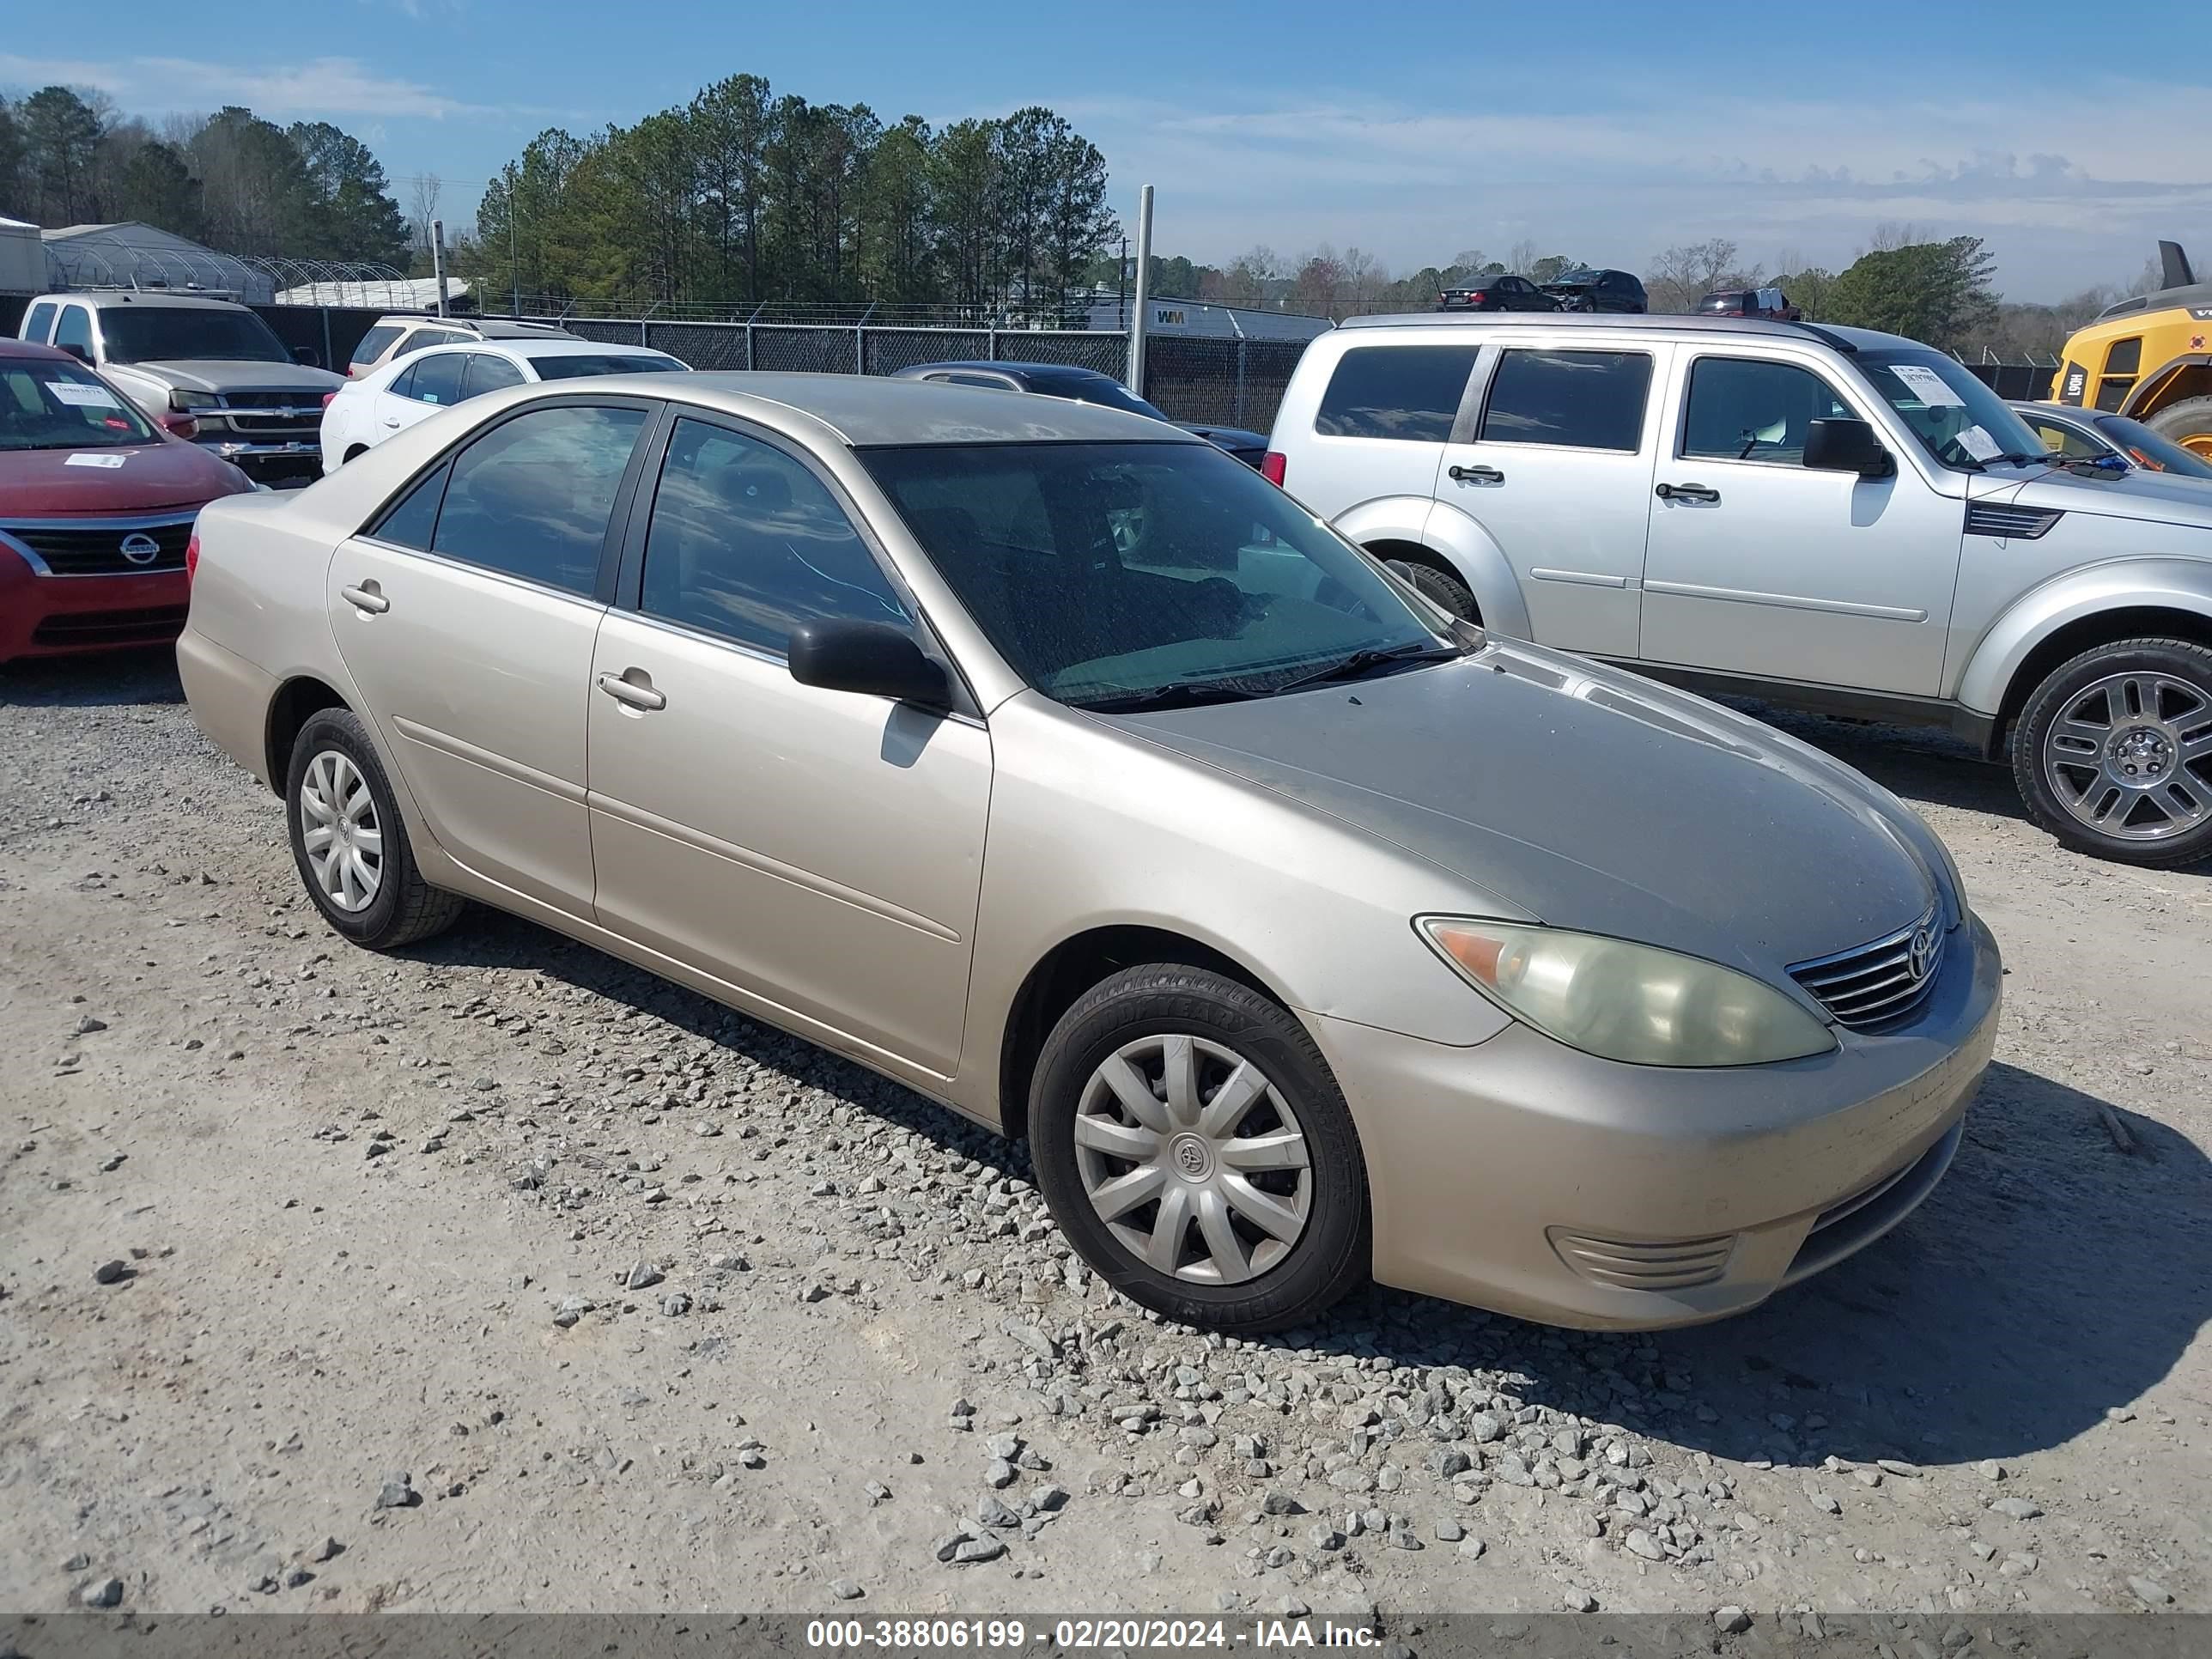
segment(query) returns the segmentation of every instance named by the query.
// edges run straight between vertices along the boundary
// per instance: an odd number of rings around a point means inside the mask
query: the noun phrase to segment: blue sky
[[[982,0],[612,6],[568,0],[323,0],[280,14],[109,0],[94,29],[66,7],[21,7],[0,42],[0,85],[18,93],[53,80],[101,88],[124,109],[150,114],[243,102],[276,120],[323,117],[372,143],[409,205],[410,177],[439,175],[446,217],[465,222],[482,182],[547,125],[583,131],[685,100],[701,82],[741,70],[767,76],[779,90],[940,122],[1042,102],[1060,110],[1105,151],[1125,218],[1142,182],[1158,185],[1158,247],[1219,264],[1257,242],[1293,256],[1322,243],[1366,249],[1401,271],[1474,247],[1498,257],[1517,243],[1640,270],[1665,245],[1726,235],[1771,270],[1786,257],[1840,267],[1884,221],[1988,239],[2009,296],[2040,300],[2136,274],[2161,234],[2212,250],[2212,11],[2175,4],[2136,9],[2140,31],[2078,0],[1818,5],[1688,0],[1630,6],[1591,0],[1461,0],[1459,4],[1007,4]]]

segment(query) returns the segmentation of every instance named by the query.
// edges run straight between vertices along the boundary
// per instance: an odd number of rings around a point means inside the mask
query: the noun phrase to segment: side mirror
[[[1894,459],[1880,441],[1869,422],[1848,417],[1813,420],[1808,425],[1803,462],[1807,468],[1854,472],[1864,479],[1887,477],[1895,471]]]
[[[313,348],[301,347],[294,349],[292,355],[295,362],[305,366],[318,368],[323,367],[320,354]]]
[[[796,682],[823,689],[881,696],[930,708],[948,708],[951,702],[949,679],[943,667],[925,655],[909,631],[885,624],[849,621],[804,623],[792,631],[787,650],[788,668]]]

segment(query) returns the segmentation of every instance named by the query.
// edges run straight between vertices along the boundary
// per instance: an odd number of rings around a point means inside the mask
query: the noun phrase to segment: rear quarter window
[[[57,307],[50,301],[33,306],[22,328],[20,337],[27,341],[40,343],[46,343]]]
[[[1346,351],[1336,365],[1316,414],[1315,429],[1319,435],[1443,443],[1448,440],[1477,354],[1474,345],[1358,347]]]
[[[1652,371],[1652,358],[1646,353],[1627,351],[1559,351],[1510,349],[1503,352],[1492,383],[1480,433],[1480,441],[1632,452],[1639,449]]]

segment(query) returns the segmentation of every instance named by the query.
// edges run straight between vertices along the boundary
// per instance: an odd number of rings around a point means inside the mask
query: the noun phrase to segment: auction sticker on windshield
[[[1975,459],[1985,462],[2002,454],[2002,447],[1978,424],[1966,427],[1956,434],[1956,442]]]
[[[1923,365],[1910,364],[1891,364],[1891,372],[1929,407],[1964,406],[1964,398],[1950,387],[1937,372]]]
[[[46,383],[48,391],[60,402],[67,405],[88,408],[119,408],[120,404],[116,396],[104,386],[85,382],[65,380]]]
[[[76,453],[67,457],[64,465],[70,466],[84,466],[109,469],[121,468],[128,457],[119,453]]]

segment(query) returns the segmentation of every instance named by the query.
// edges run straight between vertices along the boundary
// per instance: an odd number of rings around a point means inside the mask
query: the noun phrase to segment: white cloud
[[[494,112],[447,95],[424,83],[376,74],[357,58],[325,56],[298,64],[254,66],[174,58],[142,57],[110,61],[35,59],[0,53],[0,80],[26,87],[55,84],[95,88],[137,113],[202,110],[236,103],[270,117],[373,115],[383,118],[440,118]]]

